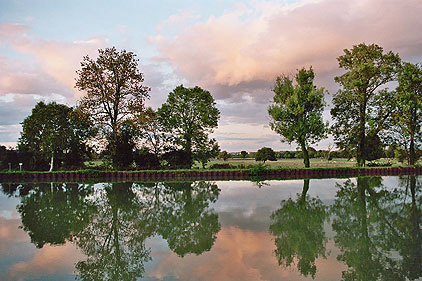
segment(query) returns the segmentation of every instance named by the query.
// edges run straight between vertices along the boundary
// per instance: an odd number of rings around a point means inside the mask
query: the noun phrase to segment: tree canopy
[[[50,171],[61,166],[75,166],[81,164],[87,151],[87,142],[95,133],[87,116],[78,110],[75,110],[65,105],[54,103],[56,102],[49,103],[39,102],[33,109],[31,115],[26,118],[22,123],[22,129],[21,136],[19,140],[19,150],[23,152],[29,152],[33,154],[32,163],[26,163],[33,169],[45,169],[50,165]]]
[[[397,95],[395,97],[395,102],[396,110],[393,116],[394,123],[393,130],[393,141],[401,146],[405,151],[408,164],[413,165],[416,163],[418,156],[416,152],[420,147],[422,139],[422,132],[421,128],[422,120],[422,69],[421,65],[413,64],[407,62],[403,64],[398,77]]]
[[[99,49],[99,55],[95,61],[86,55],[81,63],[81,70],[77,70],[76,88],[87,93],[80,101],[79,108],[88,113],[94,123],[100,130],[101,136],[111,145],[109,150],[112,156],[117,154],[117,148],[118,140],[125,122],[138,120],[137,116],[143,113],[145,99],[149,97],[149,88],[143,85],[144,77],[138,68],[138,60],[135,54],[124,50],[118,52],[114,46],[113,48]]]
[[[168,96],[167,100],[157,111],[162,125],[165,132],[169,135],[176,149],[181,149],[185,152],[191,155],[193,161],[196,152],[208,147],[212,149],[214,145],[205,145],[210,142],[208,135],[213,132],[213,129],[217,127],[220,113],[212,96],[209,92],[197,86],[193,88],[186,88],[182,85],[175,88]]]
[[[366,155],[366,139],[368,135],[374,136],[387,127],[387,123],[394,109],[393,97],[394,93],[390,92],[384,88],[386,83],[393,81],[400,66],[400,60],[399,55],[392,52],[384,53],[383,48],[375,44],[367,45],[363,43],[355,46],[350,50],[344,49],[344,55],[337,58],[340,67],[346,70],[345,74],[335,77],[335,81],[340,84],[341,88],[335,95],[333,99],[333,106],[331,113],[334,123],[331,129],[337,146],[341,149],[355,152],[358,165],[362,166],[365,165]]]
[[[264,147],[260,149],[256,152],[255,159],[257,161],[262,161],[265,163],[267,160],[272,161],[277,161],[275,153],[273,149],[266,147]]]
[[[299,144],[303,152],[305,167],[310,167],[309,163],[308,146],[319,141],[325,137],[328,125],[323,122],[322,115],[323,109],[325,104],[324,99],[324,89],[316,87],[313,83],[315,75],[312,67],[307,70],[303,68],[299,70],[295,77],[296,85],[291,78],[285,75],[277,77],[273,91],[275,95],[273,99],[273,104],[269,107],[268,112],[273,121],[269,124],[273,130],[282,136],[282,141],[290,143],[295,142]]]

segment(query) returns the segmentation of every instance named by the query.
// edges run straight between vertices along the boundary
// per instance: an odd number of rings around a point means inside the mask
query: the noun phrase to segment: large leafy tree
[[[30,164],[31,168],[36,169],[45,169],[50,161],[50,171],[63,165],[68,166],[77,166],[83,163],[84,156],[87,151],[87,141],[93,136],[95,132],[92,128],[92,124],[86,115],[65,105],[59,104],[54,102],[47,104],[43,102],[39,102],[33,109],[31,115],[26,118],[23,122],[21,135],[18,146],[20,151],[25,152],[29,152],[33,154],[32,164]]]
[[[191,157],[191,164],[196,152],[202,150],[207,147],[213,149],[212,141],[208,139],[208,135],[213,132],[213,129],[217,127],[220,113],[212,96],[209,91],[204,90],[197,86],[193,88],[185,88],[182,84],[173,90],[168,96],[167,100],[158,110],[158,114],[163,128],[171,137],[176,149],[181,149]]]
[[[122,130],[125,122],[138,120],[137,116],[143,112],[145,99],[149,97],[148,93],[150,89],[142,84],[144,80],[144,75],[138,70],[138,61],[135,54],[124,50],[118,52],[115,47],[100,50],[96,61],[85,55],[81,64],[82,69],[77,71],[78,77],[76,81],[76,88],[87,93],[81,100],[79,107],[89,114],[91,118],[98,127],[103,138],[109,142],[109,150],[113,159],[118,159],[112,156],[118,153],[119,136],[123,133]]]
[[[273,99],[274,104],[269,107],[268,111],[272,121],[270,125],[272,129],[282,136],[282,140],[290,143],[295,142],[299,144],[303,152],[305,168],[310,166],[309,159],[308,146],[319,141],[325,137],[328,125],[323,122],[322,115],[323,109],[325,104],[324,99],[324,89],[316,87],[313,83],[315,75],[312,67],[308,70],[303,68],[295,75],[296,85],[290,77],[284,75],[277,77],[275,85],[273,89],[275,95]]]
[[[391,52],[384,53],[383,48],[375,44],[367,45],[363,43],[355,46],[350,50],[344,49],[344,55],[337,58],[340,67],[347,71],[342,75],[335,77],[335,81],[340,84],[341,88],[336,94],[333,99],[333,107],[331,110],[331,114],[335,123],[332,127],[332,131],[337,146],[341,149],[356,153],[357,162],[359,166],[365,166],[366,154],[367,137],[376,135],[385,128],[394,109],[393,102],[393,93],[384,88],[385,84],[394,80],[401,61],[398,54]]]
[[[395,99],[397,110],[393,116],[394,118],[393,135],[395,142],[401,146],[406,152],[407,159],[409,165],[414,165],[418,159],[416,151],[420,147],[422,139],[422,132],[421,128],[422,118],[422,66],[409,63],[404,63],[398,76],[399,85],[396,90],[397,92]]]

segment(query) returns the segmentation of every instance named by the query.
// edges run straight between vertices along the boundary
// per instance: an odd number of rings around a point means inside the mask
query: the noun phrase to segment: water
[[[243,181],[142,183],[61,184],[53,183],[2,184],[0,195],[0,280],[139,280],[422,280],[422,177],[403,176],[399,177],[370,177],[346,179],[322,179],[256,182]]]

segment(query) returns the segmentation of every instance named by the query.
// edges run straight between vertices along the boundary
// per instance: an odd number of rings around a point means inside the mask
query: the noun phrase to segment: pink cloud
[[[49,246],[47,245],[36,251],[34,256],[29,260],[16,263],[7,270],[9,280],[25,280],[29,278],[36,278],[45,275],[71,273],[74,271],[74,264],[82,258],[82,255],[74,244],[68,244],[59,247]]]
[[[224,227],[218,234],[217,239],[211,251],[198,256],[194,255],[185,256],[183,259],[178,257],[172,252],[158,253],[160,260],[155,270],[151,271],[146,275],[162,279],[166,276],[174,276],[179,279],[184,280],[254,280],[305,280],[306,278],[302,276],[293,268],[286,270],[282,268],[278,265],[277,260],[273,253],[275,247],[273,237],[266,232],[253,232],[244,230],[234,227]],[[318,259],[317,264],[318,272],[315,280],[338,280],[341,276],[341,270],[344,268],[333,255],[326,260]]]
[[[80,62],[85,55],[92,57],[96,57],[98,48],[104,48],[108,43],[101,37],[95,37],[88,40],[82,40],[71,42],[61,42],[37,38],[33,38],[27,35],[29,27],[24,25],[10,24],[0,24],[0,39],[5,41],[12,46],[15,51],[33,56],[37,65],[38,77],[30,74],[22,72],[18,75],[10,76],[4,76],[0,82],[0,89],[8,89],[16,84],[27,85],[28,80],[47,80],[42,76],[46,75],[53,79],[54,83],[44,83],[49,85],[57,83],[65,87],[69,91],[73,93],[75,99],[81,95],[74,87],[76,75],[76,70],[80,69]],[[24,83],[14,83],[21,80]],[[23,90],[17,89],[19,93]]]
[[[29,31],[31,29],[26,25],[15,23],[2,23],[4,24],[0,24],[0,38],[11,37],[11,36],[20,35],[25,33]]]
[[[397,1],[393,0],[355,1],[323,0],[319,1],[309,1],[286,7],[272,3],[252,13],[246,9],[236,8],[218,17],[213,17],[185,28],[182,32],[173,38],[169,38],[159,35],[151,39],[162,55],[159,60],[169,62],[182,77],[186,77],[191,83],[207,87],[223,86],[231,87],[244,83],[252,83],[256,81],[273,81],[275,77],[281,73],[293,73],[299,68],[313,66],[317,74],[333,73],[338,70],[337,57],[342,54],[344,48],[350,48],[354,45],[362,42],[379,44],[387,50],[398,52],[405,58],[422,55],[422,39],[419,35],[419,30],[422,25],[422,2],[417,0]],[[231,95],[230,88],[226,88],[226,96]],[[257,2],[256,7],[261,6]]]
[[[0,95],[4,95],[12,93],[15,94],[28,94],[49,95],[52,93],[60,93],[64,95],[72,92],[58,82],[51,76],[31,65],[27,63],[21,63],[16,60],[12,60],[6,57],[0,57]]]

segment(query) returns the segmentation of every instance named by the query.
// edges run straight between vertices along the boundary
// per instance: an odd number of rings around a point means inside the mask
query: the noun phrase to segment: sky
[[[199,0],[158,1],[128,0],[113,1],[87,0],[62,1],[52,0],[0,0],[0,145],[15,146],[20,136],[21,123],[38,101],[54,101],[74,106],[84,94],[75,89],[76,73],[84,56],[96,57],[100,48],[113,47],[134,52],[140,60],[139,67],[145,78],[144,85],[151,87],[150,98],[145,104],[156,109],[166,100],[168,93],[181,83],[186,87],[199,86],[211,92],[221,113],[218,127],[212,135],[219,142],[221,149],[234,152],[242,150],[255,151],[264,146],[277,150],[296,149],[296,144],[281,143],[280,136],[269,129],[270,120],[267,110],[272,101],[275,78],[281,74],[292,75],[299,69],[313,67],[316,75],[315,85],[326,88],[324,120],[331,121],[329,112],[332,98],[338,89],[333,77],[341,74],[336,58],[355,45],[362,43],[381,45],[385,51],[397,52],[404,61],[418,63],[422,61],[422,0],[298,0],[294,1],[226,0],[203,1]],[[334,142],[330,137],[313,146],[322,150]]]

